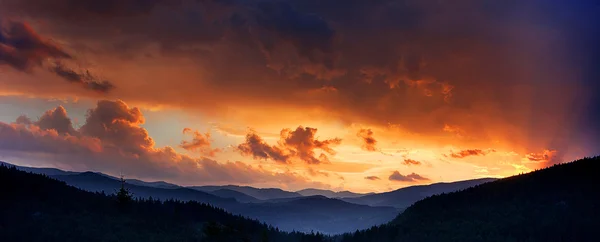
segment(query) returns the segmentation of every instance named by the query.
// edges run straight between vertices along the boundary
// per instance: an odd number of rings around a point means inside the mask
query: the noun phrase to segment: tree
[[[122,207],[124,207],[131,203],[133,199],[133,195],[125,186],[126,182],[123,176],[120,177],[121,186],[119,190],[116,195],[118,204]]]

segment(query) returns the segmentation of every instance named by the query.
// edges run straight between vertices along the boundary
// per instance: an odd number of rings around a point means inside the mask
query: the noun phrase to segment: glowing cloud
[[[198,152],[203,155],[210,157],[214,157],[217,153],[223,150],[218,148],[211,149],[211,134],[209,133],[203,134],[198,131],[193,131],[189,128],[183,128],[183,134],[192,134],[193,138],[192,141],[185,141],[185,140],[181,142],[180,147],[184,149],[189,151]]]
[[[430,180],[429,179],[415,173],[412,173],[408,175],[403,175],[398,172],[399,171],[394,171],[389,177],[388,179],[391,181],[408,182],[426,181]]]

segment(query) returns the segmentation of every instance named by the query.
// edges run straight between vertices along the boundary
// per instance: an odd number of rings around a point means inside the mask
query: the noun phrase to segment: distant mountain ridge
[[[297,191],[295,192],[300,194],[303,196],[308,196],[321,195],[330,198],[349,198],[362,197],[362,196],[374,194],[375,193],[366,193],[364,194],[360,193],[356,193],[348,191],[342,191],[336,192],[329,190],[317,189],[311,188],[307,188],[309,189],[305,189]]]
[[[300,193],[287,191],[277,188],[256,188],[248,186],[226,185],[222,186],[190,186],[190,188],[201,191],[207,192],[211,192],[216,190],[225,189],[231,190],[243,193],[249,196],[262,200],[285,198],[299,197],[303,196]]]
[[[367,228],[373,225],[387,222],[395,216],[397,210],[390,207],[374,207],[349,203],[336,199],[327,198],[323,196],[305,197],[293,192],[284,191],[280,189],[261,189],[249,187],[231,186],[212,186],[204,191],[187,187],[180,187],[169,183],[157,182],[148,182],[137,180],[126,180],[125,187],[129,189],[135,197],[165,200],[174,199],[184,201],[195,201],[212,205],[223,209],[229,212],[258,220],[278,227],[286,231],[319,232],[327,234],[335,234]],[[20,170],[26,170],[33,173],[45,173],[50,177],[56,179],[83,190],[108,194],[114,194],[119,188],[121,184],[120,179],[98,172],[66,172],[56,169],[16,167]],[[277,197],[285,197],[276,199],[293,199],[287,202],[274,203],[267,199],[261,200],[237,191],[222,188],[240,188],[258,193],[262,198]]]
[[[481,184],[498,180],[495,178],[483,178],[479,179],[469,180],[455,182],[443,183],[436,183],[428,185],[420,185],[403,188],[388,192],[372,194],[354,198],[342,198],[345,202],[373,206],[391,206],[399,209],[403,209],[420,200],[433,195],[457,191],[475,186]]]

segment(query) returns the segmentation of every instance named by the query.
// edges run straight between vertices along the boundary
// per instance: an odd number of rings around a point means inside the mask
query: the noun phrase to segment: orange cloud
[[[10,124],[0,123],[0,149],[6,157],[13,157],[69,169],[101,171],[111,174],[125,173],[129,176],[143,179],[166,180],[183,184],[218,183],[236,184],[265,183],[273,185],[283,183],[287,186],[297,188],[311,186],[326,188],[327,185],[310,181],[306,178],[294,173],[286,172],[274,172],[248,165],[241,162],[219,162],[205,158],[197,159],[178,153],[171,147],[158,148],[154,146],[154,141],[140,125],[144,123],[144,117],[138,108],[128,106],[122,101],[103,101],[98,102],[96,107],[89,110],[85,123],[80,129],[73,129],[64,109],[59,107],[47,112],[37,121],[32,121],[22,115],[17,122]]]
[[[377,140],[373,137],[373,131],[370,129],[362,129],[358,132],[357,136],[361,138],[363,142],[362,148],[365,150],[370,151],[377,151],[376,144],[377,144]]]
[[[271,159],[277,162],[286,163],[290,163],[292,158],[298,159],[310,164],[329,163],[328,155],[324,154],[334,155],[335,153],[331,146],[340,145],[341,139],[337,138],[326,140],[318,140],[314,138],[318,129],[300,126],[294,130],[288,129],[281,130],[280,135],[280,140],[277,145],[272,146],[268,144],[259,136],[254,132],[247,134],[245,142],[237,146],[237,150],[244,155],[251,156],[256,159]],[[326,153],[320,153],[317,158],[315,150],[317,149],[321,150]]]
[[[217,1],[139,1],[83,1],[4,0],[0,15],[31,20],[31,27],[44,34],[43,40],[53,38],[72,53],[80,54],[118,87],[108,93],[128,102],[179,108],[220,121],[235,120],[252,127],[292,127],[306,120],[298,120],[298,116],[318,113],[317,119],[347,126],[354,123],[379,128],[392,124],[402,128],[389,135],[425,145],[442,143],[462,146],[506,148],[524,153],[546,149],[564,150],[570,144],[583,145],[596,143],[598,135],[588,138],[571,116],[590,115],[586,108],[597,92],[597,85],[581,78],[566,82],[588,70],[585,56],[594,52],[557,47],[584,46],[575,43],[565,44],[563,37],[577,29],[578,22],[551,19],[551,8],[539,8],[536,3],[499,1],[485,7],[475,1],[416,1],[412,4],[389,4],[385,1],[347,2],[341,11],[336,1],[316,4],[315,0],[223,2]],[[11,67],[0,83],[3,93],[39,97],[63,97],[97,98],[96,93],[67,87],[67,82],[57,86],[47,85],[47,79],[18,72],[13,66],[33,66],[59,56],[36,54],[31,58],[23,48],[17,48],[6,30],[2,32],[3,67]],[[529,14],[514,18],[513,9],[527,9]],[[470,139],[458,140],[447,136],[448,131]],[[551,28],[530,25],[531,21],[548,23]],[[49,49],[44,47],[31,53],[46,53]],[[186,18],[176,17],[184,12],[193,12]],[[67,70],[64,77],[77,76]],[[86,72],[70,69],[79,76]],[[584,41],[578,37],[566,41]],[[357,22],[365,28],[355,28]]]
[[[444,156],[449,157],[447,156],[454,158],[458,158],[458,159],[467,157],[472,156],[484,156],[490,153],[491,153],[496,151],[492,149],[485,151],[487,150],[475,149],[469,149],[465,150],[462,150],[457,152],[453,152],[448,155],[444,155]]]
[[[406,165],[420,165],[423,164],[419,161],[418,161],[411,159],[404,159],[403,164]]]
[[[286,148],[291,155],[304,161],[309,164],[318,164],[324,162],[328,162],[328,158],[326,154],[322,153],[316,158],[314,149],[319,149],[331,155],[335,155],[335,151],[330,147],[341,144],[341,139],[337,138],[320,141],[315,138],[317,130],[316,128],[304,127],[300,126],[293,131],[290,129],[283,129],[281,132],[281,139],[279,143],[282,146]]]
[[[428,181],[429,179],[415,173],[412,173],[408,175],[403,175],[398,172],[399,171],[395,171],[389,176],[389,180],[391,181],[410,182],[424,181]]]
[[[211,137],[210,133],[203,134],[198,131],[193,131],[189,128],[184,128],[182,133],[186,134],[189,133],[193,135],[192,141],[185,141],[185,140],[181,142],[180,147],[186,150],[198,152],[205,156],[214,157],[217,153],[222,151],[220,148],[211,149]]]
[[[377,176],[368,176],[363,179],[374,181],[376,180],[380,180],[381,179]]]
[[[527,160],[531,162],[538,163],[542,163],[544,167],[549,165],[556,164],[562,162],[562,158],[557,150],[548,150],[546,149],[541,152],[537,153],[530,153],[526,155]]]
[[[291,162],[292,157],[298,159],[310,164],[329,163],[329,158],[325,153],[335,156],[335,151],[330,147],[341,144],[342,140],[338,138],[323,140],[318,140],[314,138],[318,129],[300,126],[294,130],[288,129],[281,130],[279,143],[272,146],[268,144],[259,136],[255,133],[249,133],[246,137],[246,141],[236,147],[242,154],[251,156],[256,159],[271,159],[277,162],[286,163]],[[316,156],[316,148],[325,152]]]
[[[276,146],[272,146],[268,144],[259,136],[255,133],[248,133],[245,138],[245,142],[237,146],[237,148],[241,153],[243,155],[251,156],[255,159],[270,159],[282,163],[289,163],[290,156],[286,154],[284,150]]]

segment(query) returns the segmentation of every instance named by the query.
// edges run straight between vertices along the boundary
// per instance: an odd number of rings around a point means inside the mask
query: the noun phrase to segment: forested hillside
[[[171,200],[163,202],[150,199],[140,200],[117,199],[117,196],[83,191],[42,175],[29,173],[0,165],[0,231],[1,241],[87,241],[205,241],[324,241],[324,237],[317,234],[285,233],[254,220],[232,215],[220,209],[195,202],[180,202]]]
[[[345,242],[364,241],[384,242],[393,241],[504,241],[598,241],[598,234],[596,230],[600,225],[598,218],[600,214],[600,189],[598,185],[598,172],[600,168],[600,157],[587,158],[569,163],[557,165],[530,173],[502,179],[457,192],[433,196],[418,202],[411,206],[389,224],[345,235],[337,239]]]

